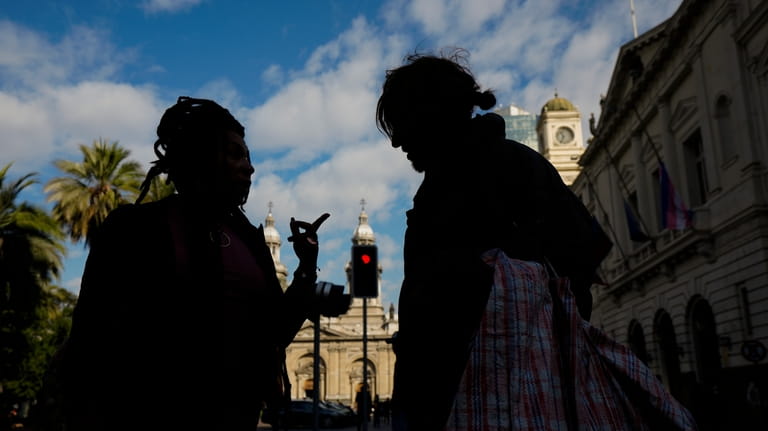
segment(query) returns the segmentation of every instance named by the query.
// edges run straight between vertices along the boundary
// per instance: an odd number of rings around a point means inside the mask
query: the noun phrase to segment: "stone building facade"
[[[601,99],[602,111],[597,122],[591,121],[592,139],[580,161],[582,171],[572,186],[616,243],[601,269],[605,285],[595,286],[593,323],[629,346],[648,364],[677,398],[692,410],[702,429],[768,429],[768,362],[764,356],[768,340],[768,1],[746,0],[683,0],[674,16],[621,47],[607,94]],[[663,165],[679,198],[690,212],[678,211],[680,225],[670,224],[664,213]]]
[[[354,405],[355,395],[360,389],[364,381],[363,367],[367,364],[367,381],[372,397],[378,395],[381,401],[391,399],[395,357],[389,340],[398,328],[398,320],[393,304],[385,311],[379,296],[367,299],[354,298],[347,313],[337,317],[319,317],[319,399]],[[298,399],[308,397],[314,389],[313,373],[314,365],[314,341],[315,329],[313,323],[307,319],[293,342],[286,350],[286,363],[291,384],[291,398]],[[265,221],[265,234],[282,283],[285,288],[287,272],[279,259],[281,241],[270,212]],[[352,243],[356,245],[375,245],[375,234],[368,221],[368,216],[363,207],[359,217],[359,222],[352,236]],[[364,306],[363,301],[367,301],[365,312],[367,348],[367,354],[363,352],[363,320]],[[350,292],[349,284],[351,269],[349,262],[346,267],[347,277],[346,292]],[[382,268],[379,264],[379,294]]]

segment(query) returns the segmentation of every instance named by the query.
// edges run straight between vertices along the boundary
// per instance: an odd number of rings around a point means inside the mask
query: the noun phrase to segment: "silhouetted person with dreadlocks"
[[[387,72],[376,113],[378,127],[391,139],[392,146],[403,150],[415,170],[424,174],[423,180],[413,199],[413,208],[408,211],[404,247],[404,279],[399,298],[399,331],[393,345],[396,355],[392,408],[394,429],[413,431],[441,431],[446,423],[467,361],[471,342],[482,318],[491,287],[493,271],[482,259],[483,252],[499,248],[516,259],[537,260],[546,255],[561,273],[571,278],[582,315],[588,320],[591,309],[590,286],[597,266],[603,256],[598,256],[591,216],[581,202],[564,184],[555,168],[538,153],[522,144],[505,139],[505,121],[496,114],[475,115],[475,106],[485,111],[494,107],[496,100],[491,91],[482,91],[469,70],[463,66],[462,51],[451,57],[416,55],[408,57],[404,65]]]
[[[290,219],[291,237],[299,262],[292,285],[283,293],[261,227],[255,228],[242,213],[254,171],[244,139],[244,128],[227,110],[212,101],[182,97],[163,116],[158,127],[154,163],[142,187],[140,202],[156,174],[166,173],[178,192],[160,201],[119,207],[108,216],[93,242],[84,273],[70,338],[63,353],[64,388],[67,419],[71,430],[205,429],[216,430],[256,429],[262,404],[282,398],[284,352],[308,314],[315,281],[318,250],[317,230],[328,214],[311,223]]]

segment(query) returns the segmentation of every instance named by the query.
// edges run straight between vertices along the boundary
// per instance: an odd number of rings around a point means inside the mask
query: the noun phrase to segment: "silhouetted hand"
[[[288,241],[293,243],[294,251],[299,260],[299,267],[308,272],[314,273],[316,269],[318,253],[319,249],[317,231],[320,226],[330,215],[329,213],[324,213],[316,220],[311,224],[304,221],[298,221],[291,217],[290,223],[290,227],[292,235],[288,237]]]

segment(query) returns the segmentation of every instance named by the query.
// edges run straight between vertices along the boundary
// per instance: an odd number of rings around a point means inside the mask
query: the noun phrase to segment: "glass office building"
[[[494,112],[504,118],[506,125],[506,138],[512,140],[522,143],[538,152],[541,152],[536,128],[539,116],[528,112],[514,105],[508,105],[497,108]]]

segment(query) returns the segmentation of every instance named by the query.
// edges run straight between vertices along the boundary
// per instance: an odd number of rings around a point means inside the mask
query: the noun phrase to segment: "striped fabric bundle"
[[[649,369],[626,347],[616,342],[580,317],[566,278],[549,278],[545,268],[538,263],[509,259],[501,250],[490,250],[484,257],[487,263],[495,268],[494,284],[446,427],[446,431],[547,430],[577,431],[581,430],[696,430],[695,423],[690,413],[671,396]],[[562,300],[554,302],[551,292],[555,292]]]

